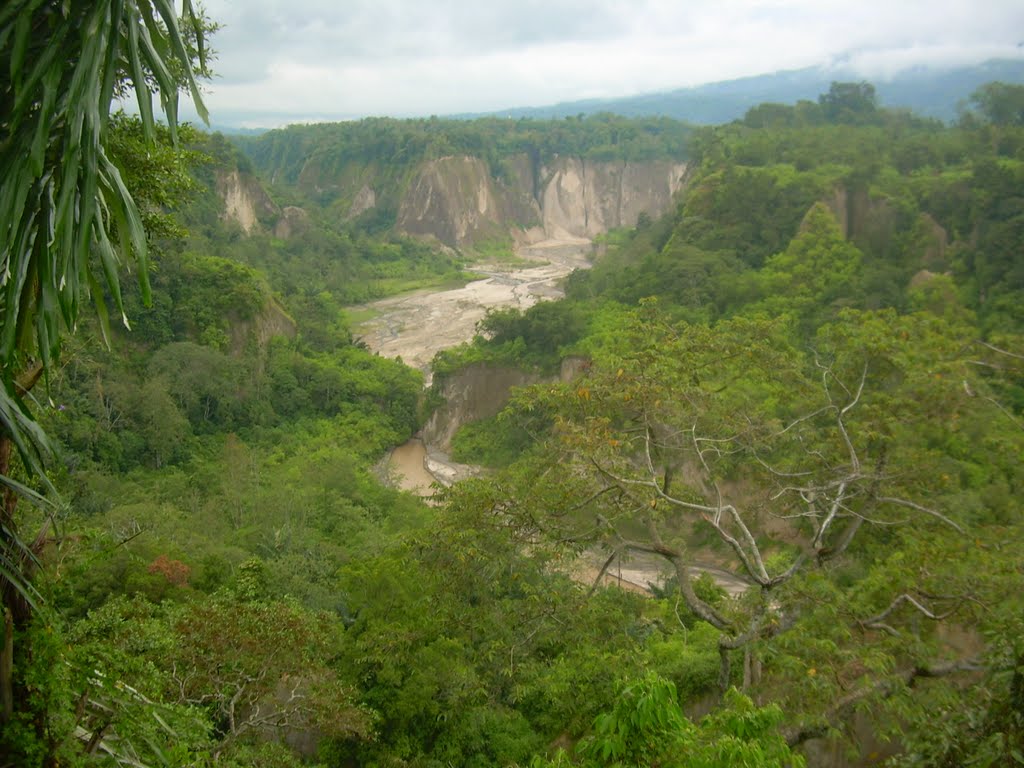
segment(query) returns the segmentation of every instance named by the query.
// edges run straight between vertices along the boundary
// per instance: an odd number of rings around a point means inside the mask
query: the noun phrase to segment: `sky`
[[[213,37],[215,78],[205,88],[212,124],[270,128],[288,123],[380,116],[407,117],[490,111],[592,98],[611,98],[673,89],[783,70],[842,64],[866,78],[880,80],[910,66],[972,64],[991,58],[1024,56],[1024,2],[1020,0],[286,0],[202,0],[208,16],[223,26]],[[184,119],[194,119],[191,109],[182,109]]]

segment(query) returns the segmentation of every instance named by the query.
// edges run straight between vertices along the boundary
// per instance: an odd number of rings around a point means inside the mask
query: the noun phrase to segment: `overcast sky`
[[[203,0],[209,16],[224,26],[213,38],[216,77],[208,87],[207,102],[213,123],[270,126],[293,122],[384,115],[400,117],[487,111],[589,98],[618,97],[841,61],[878,80],[901,68],[919,63],[968,64],[995,57],[1024,56],[1024,2],[1020,0],[286,0]]]

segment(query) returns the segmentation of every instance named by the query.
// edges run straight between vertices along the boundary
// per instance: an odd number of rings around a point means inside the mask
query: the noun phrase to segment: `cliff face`
[[[261,367],[265,359],[265,352],[271,340],[275,337],[294,339],[297,333],[297,324],[274,298],[268,298],[262,309],[251,319],[245,320],[233,319],[230,326],[230,353],[235,356],[242,356],[250,342],[254,341],[260,353],[259,359]]]
[[[398,229],[407,234],[432,236],[449,245],[459,245],[499,231],[506,217],[503,203],[483,161],[472,157],[450,157],[427,162],[414,177],[401,201],[396,223]]]
[[[683,183],[686,165],[665,160],[645,162],[610,161],[600,162],[577,157],[562,157],[540,166],[524,154],[505,159],[496,175],[481,157],[453,156],[425,161],[404,176],[386,168],[355,161],[331,175],[311,161],[298,182],[323,200],[329,213],[348,220],[382,206],[395,212],[394,227],[399,233],[431,238],[454,248],[510,235],[519,243],[530,244],[550,239],[590,239],[614,227],[634,226],[641,212],[654,217],[666,212]],[[222,219],[237,223],[246,234],[272,230],[277,237],[288,237],[308,225],[308,216],[299,208],[279,210],[254,177],[235,170],[219,174],[216,187],[224,203]]]
[[[459,428],[465,424],[497,415],[509,401],[513,388],[526,386],[547,380],[573,381],[590,363],[588,359],[581,357],[568,357],[563,360],[558,376],[545,377],[537,373],[529,372],[516,368],[483,364],[472,364],[459,371],[446,381],[440,390],[444,404],[433,413],[422,430],[422,440],[431,450],[451,451],[451,440]]]
[[[546,171],[543,185],[542,212],[544,236],[548,238],[592,238],[614,227],[634,226],[641,212],[656,217],[670,208],[674,194],[681,188],[686,165],[665,161],[641,163],[588,161],[578,158],[565,158]]]
[[[510,398],[512,388],[536,383],[542,377],[514,368],[474,364],[460,371],[444,384],[441,395],[446,403],[434,412],[422,430],[423,440],[430,447],[446,452],[451,451],[451,440],[460,426],[470,422],[494,416],[501,411]]]
[[[681,188],[686,165],[662,160],[642,163],[589,161],[576,157],[559,158],[547,166],[534,169],[524,155],[509,162],[501,179],[493,178],[482,159],[467,157],[448,157],[426,163],[413,178],[401,200],[395,227],[406,234],[432,236],[449,245],[461,246],[492,236],[510,233],[520,242],[532,243],[547,239],[591,238],[614,227],[635,225],[641,212],[656,217],[670,208],[674,194]]]
[[[225,206],[221,215],[222,220],[237,223],[246,234],[251,234],[258,229],[260,223],[275,217],[279,211],[258,181],[250,175],[242,173],[237,169],[217,174],[217,190]]]

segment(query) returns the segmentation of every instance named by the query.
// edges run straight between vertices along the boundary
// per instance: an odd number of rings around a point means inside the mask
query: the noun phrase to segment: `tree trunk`
[[[0,723],[8,723],[13,717],[13,670],[14,628],[18,597],[17,593],[10,584],[4,583],[0,585],[3,602],[4,626],[3,644],[0,650]],[[10,490],[6,488],[0,498],[0,534],[3,538],[0,545],[6,548],[7,540],[15,531],[13,515],[16,498],[12,496]],[[8,436],[4,435],[0,437],[0,474],[8,476],[13,445]]]
[[[14,620],[10,608],[4,608],[4,628],[3,645],[0,651],[0,723],[6,724],[13,719],[14,710],[13,685]]]

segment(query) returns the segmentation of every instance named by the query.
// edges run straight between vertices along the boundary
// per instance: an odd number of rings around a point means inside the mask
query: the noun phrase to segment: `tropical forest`
[[[178,120],[178,99],[201,106],[217,25],[185,0],[9,1],[0,8],[0,488],[0,766],[546,768],[1024,765],[1024,85],[991,82],[977,88],[951,123],[880,104],[870,81],[835,82],[814,100],[762,104],[719,126],[605,112],[560,118],[379,118],[299,125],[236,137]]]

